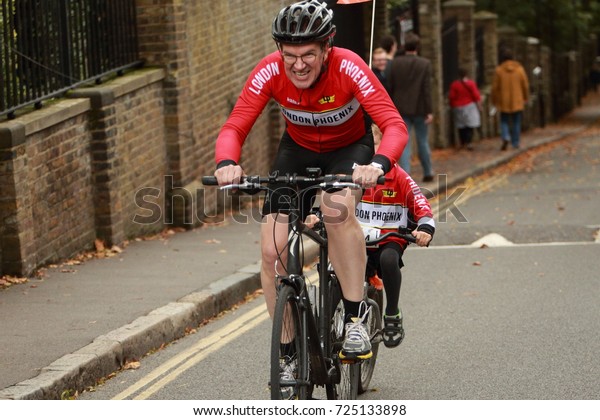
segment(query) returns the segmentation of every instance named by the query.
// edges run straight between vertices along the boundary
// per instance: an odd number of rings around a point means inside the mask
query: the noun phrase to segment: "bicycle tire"
[[[270,377],[271,399],[275,400],[288,399],[308,399],[310,395],[309,377],[310,363],[306,347],[307,339],[303,333],[301,309],[295,289],[285,284],[279,291],[273,316],[272,338],[271,345],[271,361]],[[291,384],[281,384],[281,360],[285,357],[281,353],[281,343],[288,341],[289,337],[293,337],[293,348],[289,356],[296,361],[296,368],[294,373],[295,379]]]
[[[370,286],[367,294],[368,298],[367,301],[371,307],[367,322],[367,328],[371,339],[372,353],[373,353],[372,357],[363,361],[360,365],[360,379],[358,383],[358,394],[362,394],[367,391],[375,369],[379,346],[381,340],[382,318],[379,303],[383,304],[383,292],[380,290],[376,290]]]
[[[342,363],[339,358],[339,351],[344,338],[345,315],[340,286],[334,275],[330,281],[330,290],[331,326],[330,330],[331,342],[331,357],[335,364],[339,366],[340,376],[339,383],[333,384],[328,388],[328,399],[353,400],[357,399],[359,389],[360,377],[360,362],[354,363]]]

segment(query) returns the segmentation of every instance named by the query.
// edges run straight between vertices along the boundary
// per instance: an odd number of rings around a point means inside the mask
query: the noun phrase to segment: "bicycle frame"
[[[297,206],[297,197],[293,197],[288,224],[288,246],[287,275],[280,278],[281,282],[294,287],[303,303],[302,307],[303,327],[307,329],[305,337],[318,337],[320,340],[309,340],[311,343],[301,343],[306,348],[310,345],[308,353],[310,355],[314,385],[324,385],[339,382],[339,374],[333,375],[327,364],[331,362],[327,356],[331,347],[331,338],[329,333],[331,310],[326,303],[330,301],[328,279],[329,281],[328,260],[328,242],[325,229],[321,227],[318,232],[308,228],[302,223]],[[319,248],[319,258],[318,271],[320,283],[319,290],[318,309],[318,325],[312,310],[309,298],[300,257],[300,249],[301,235],[305,235],[318,244]]]
[[[273,392],[277,393],[281,386],[287,387],[298,385],[309,388],[308,395],[312,394],[311,386],[327,386],[327,398],[334,398],[337,394],[336,386],[341,380],[341,371],[340,362],[336,359],[333,339],[331,333],[331,321],[336,309],[332,307],[333,299],[338,299],[338,291],[332,287],[331,279],[335,277],[329,269],[328,256],[328,241],[324,225],[320,221],[317,230],[307,228],[300,219],[301,215],[298,192],[305,191],[312,186],[323,189],[332,188],[361,188],[352,181],[352,175],[328,175],[320,176],[320,170],[315,168],[307,168],[308,176],[286,175],[281,176],[274,174],[267,177],[255,176],[245,176],[242,183],[221,187],[225,188],[246,190],[269,189],[266,185],[274,185],[285,184],[297,192],[291,195],[288,219],[288,236],[287,249],[286,274],[277,276],[277,296],[276,309],[280,315],[273,320],[280,325],[272,330],[274,338],[279,332],[288,315],[287,309],[291,308],[296,311],[292,316],[298,320],[294,325],[301,329],[296,332],[296,338],[301,337],[295,344],[300,354],[309,356],[299,358],[297,371],[306,376],[296,378],[294,382],[278,382]],[[302,235],[307,236],[319,245],[319,300],[315,304],[318,314],[314,313],[304,275],[302,260],[300,255]],[[202,177],[203,185],[217,185],[216,177]],[[278,350],[272,343],[272,357],[276,356]],[[272,359],[272,378],[277,375],[273,369],[274,364]],[[285,300],[279,300],[282,293],[286,295]],[[381,176],[380,183],[386,180]],[[333,284],[339,287],[337,280]]]

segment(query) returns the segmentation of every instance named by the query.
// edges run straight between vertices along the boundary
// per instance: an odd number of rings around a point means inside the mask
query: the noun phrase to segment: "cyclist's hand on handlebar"
[[[415,243],[419,246],[424,247],[428,246],[431,240],[432,240],[432,236],[428,233],[424,231],[419,231],[415,229],[415,230],[411,232],[412,234],[416,239]]]
[[[364,188],[368,188],[373,187],[377,185],[377,181],[379,177],[384,175],[383,170],[374,166],[370,165],[357,165],[354,169],[352,176],[353,182],[360,185]]]
[[[217,169],[214,174],[217,179],[218,185],[223,186],[223,185],[238,184],[241,182],[241,177],[245,175],[241,166],[237,165],[228,165]]]
[[[320,220],[320,219],[317,215],[313,214],[309,214],[306,218],[304,222],[305,226],[312,229]]]

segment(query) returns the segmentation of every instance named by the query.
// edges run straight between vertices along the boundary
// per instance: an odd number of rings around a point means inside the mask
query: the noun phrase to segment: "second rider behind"
[[[219,133],[216,145],[217,180],[220,185],[235,183],[245,174],[240,164],[242,146],[253,125],[270,99],[278,103],[286,125],[271,172],[305,175],[306,167],[320,167],[323,174],[352,174],[353,180],[364,188],[375,186],[378,177],[388,172],[400,156],[408,140],[406,126],[384,88],[368,66],[358,55],[349,50],[332,46],[336,28],[332,20],[333,14],[326,4],[314,0],[298,2],[282,9],[272,23],[272,35],[278,49],[261,60],[249,76],[231,114]],[[367,358],[372,356],[370,341],[360,317],[363,298],[363,288],[366,260],[362,230],[355,216],[355,208],[361,196],[361,190],[343,189],[323,192],[321,208],[329,239],[329,256],[339,278],[342,289],[347,323],[345,339],[340,355],[344,358]],[[272,316],[276,297],[275,278],[286,264],[284,252],[288,238],[286,195],[294,193],[283,186],[268,194],[262,210],[261,243],[261,279],[268,310]],[[380,148],[375,156],[369,117],[381,128],[383,136]]]

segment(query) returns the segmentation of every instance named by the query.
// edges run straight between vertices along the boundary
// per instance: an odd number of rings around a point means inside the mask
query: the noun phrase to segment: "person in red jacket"
[[[250,74],[232,112],[219,133],[216,144],[216,177],[219,185],[236,184],[244,174],[240,161],[242,146],[253,125],[271,98],[278,104],[286,124],[272,168],[272,173],[304,175],[307,167],[319,167],[324,174],[351,174],[355,182],[365,188],[376,186],[377,179],[389,171],[400,156],[408,140],[406,126],[383,86],[363,59],[350,50],[332,46],[336,28],[333,22],[333,13],[325,3],[312,0],[295,3],[281,9],[272,24],[272,35],[278,50],[264,57]],[[354,211],[362,190],[344,188],[323,193],[321,205],[329,241],[329,257],[336,270],[342,288],[346,318],[346,332],[340,355],[344,358],[368,358],[372,356],[370,340],[363,324],[357,320],[364,305],[363,291],[366,262],[362,232]],[[288,239],[286,197],[294,193],[283,186],[268,193],[262,210],[263,218],[261,229],[261,279],[268,310],[273,313],[276,296],[275,283],[277,263],[279,270],[287,265],[281,250],[285,249]],[[371,119],[382,128],[383,136],[380,148],[375,155],[370,123]]]
[[[453,112],[455,126],[458,130],[461,146],[465,147],[469,150],[473,150],[472,141],[474,128],[480,127],[481,123],[481,98],[480,93],[475,82],[467,77],[467,71],[464,69],[459,69],[459,78],[451,83],[448,94],[449,104]]]
[[[374,239],[388,232],[404,228],[413,228],[412,233],[416,238],[416,244],[422,247],[428,246],[435,232],[435,224],[431,207],[428,201],[417,184],[397,163],[386,176],[386,180],[384,184],[366,190],[356,209],[356,214],[365,236]],[[376,273],[383,281],[386,297],[386,305],[384,316],[383,342],[386,347],[396,347],[401,343],[404,337],[403,318],[399,303],[400,291],[402,280],[401,269],[404,265],[402,259],[403,253],[408,244],[405,240],[399,238],[391,237],[381,241],[377,248],[367,248],[368,261],[367,266],[371,273]],[[376,142],[378,137],[375,129]]]

